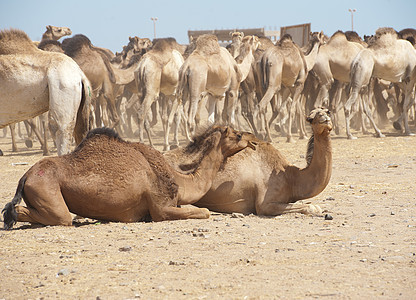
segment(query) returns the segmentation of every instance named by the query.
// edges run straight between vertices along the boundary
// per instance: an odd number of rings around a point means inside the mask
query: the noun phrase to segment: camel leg
[[[72,217],[60,191],[60,186],[56,183],[45,182],[37,180],[34,183],[26,182],[24,189],[25,197],[25,201],[28,207],[20,206],[15,207],[17,214],[17,221],[48,225],[61,225],[68,226],[72,225]]]
[[[181,207],[152,207],[149,209],[152,220],[156,222],[160,221],[171,220],[197,219],[205,219],[209,218],[210,214],[208,209],[204,208],[198,208],[194,206],[190,205],[185,205]]]
[[[352,106],[356,103],[358,96],[358,89],[357,91],[356,89],[352,91],[350,96],[344,106],[344,110],[346,126],[346,130],[347,138],[350,139],[357,139],[351,133],[350,128],[351,110]]]
[[[287,142],[293,142],[292,133],[291,127],[292,127],[293,118],[295,117],[296,109],[298,105],[299,99],[303,88],[303,84],[298,84],[295,88],[294,92],[293,93],[293,99],[291,103],[290,102],[289,116],[288,123],[288,127]]]
[[[9,125],[9,126],[11,134],[12,144],[12,152],[17,152],[18,150],[17,146],[16,139],[15,124],[13,124]]]
[[[306,204],[301,202],[289,203],[280,203],[272,202],[270,203],[263,203],[260,207],[256,207],[257,214],[261,215],[265,215],[274,216],[283,214],[288,213],[300,213],[310,215],[322,215],[322,210],[319,206],[311,204]]]
[[[385,137],[385,135],[381,133],[381,132],[376,125],[375,121],[374,120],[371,112],[368,106],[368,105],[367,101],[363,100],[362,104],[364,112],[369,119],[376,133],[376,136],[380,138]]]

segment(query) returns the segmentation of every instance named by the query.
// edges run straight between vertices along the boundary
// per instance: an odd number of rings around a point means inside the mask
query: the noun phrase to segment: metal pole
[[[351,14],[351,30],[354,31],[353,20],[353,15],[355,11],[356,13],[356,9],[349,9],[349,11]]]
[[[156,17],[151,17],[152,22],[153,20],[154,30],[154,39],[156,39],[156,21],[159,19]]]

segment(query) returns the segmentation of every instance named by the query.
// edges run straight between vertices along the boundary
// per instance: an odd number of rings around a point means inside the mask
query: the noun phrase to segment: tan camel
[[[350,82],[350,70],[353,59],[364,46],[356,42],[348,41],[345,33],[341,31],[336,31],[331,37],[327,43],[320,48],[313,71],[318,79],[320,88],[315,102],[314,107],[319,107],[323,105],[330,106],[333,114],[335,130],[338,134],[338,120],[337,107],[339,107],[339,103],[334,102],[330,102],[329,95],[329,90],[336,79],[339,82],[338,87],[338,95],[340,95],[341,89]]]
[[[83,35],[79,34],[69,38],[65,39],[62,44],[63,49],[67,55],[74,59],[83,71],[91,83],[92,87],[92,94],[95,110],[96,126],[100,128],[103,124],[102,113],[106,113],[106,107],[108,107],[112,121],[111,128],[117,125],[119,121],[119,117],[115,107],[116,85],[116,76],[107,56],[100,51],[95,49],[88,38]],[[110,124],[104,120],[106,126],[110,126]]]
[[[264,93],[262,98],[259,103],[258,108],[266,129],[267,139],[271,142],[271,136],[269,127],[269,123],[265,118],[265,114],[266,108],[271,101],[274,95],[280,91],[283,85],[291,95],[292,102],[290,102],[287,136],[287,142],[293,142],[291,130],[292,121],[294,117],[308,72],[308,68],[312,68],[319,48],[323,42],[322,38],[316,38],[316,45],[308,56],[310,57],[305,59],[305,56],[299,47],[294,43],[289,35],[285,35],[280,40],[278,44],[274,47],[268,48],[264,53],[259,63],[259,72]],[[283,101],[288,98],[289,95],[283,97]],[[301,135],[307,134],[301,131]]]
[[[238,57],[240,53],[240,49],[242,41],[244,37],[244,33],[242,32],[230,32],[230,37],[231,35],[232,42],[226,47],[233,57],[236,58]]]
[[[141,142],[143,142],[143,128],[147,131],[150,143],[153,146],[149,131],[148,116],[151,106],[158,99],[161,94],[160,100],[166,102],[172,102],[172,106],[169,112],[165,111],[167,115],[162,115],[162,120],[164,131],[164,150],[169,150],[169,132],[173,121],[173,117],[176,112],[179,103],[176,94],[176,90],[178,85],[179,75],[179,71],[184,61],[182,55],[175,49],[179,46],[174,38],[167,38],[165,39],[160,39],[156,42],[151,50],[144,54],[138,65],[135,74],[136,83],[139,91],[139,110],[138,114],[139,136]],[[176,135],[175,142],[178,143],[178,138]],[[168,106],[164,102],[162,106]]]
[[[91,131],[79,146],[70,154],[60,157],[52,157],[41,160],[28,170],[19,181],[15,197],[3,208],[4,226],[8,230],[18,221],[22,221],[47,225],[72,225],[71,211],[79,216],[103,220],[123,222],[138,222],[150,218],[154,221],[209,217],[209,211],[205,209],[178,206],[196,202],[208,191],[217,172],[225,158],[233,155],[246,147],[253,147],[251,134],[237,132],[228,127],[214,126],[195,138],[193,143],[188,145],[189,151],[202,151],[204,154],[193,172],[186,174],[174,171],[157,150],[140,143],[131,143],[123,140],[112,130],[101,128]],[[27,207],[18,205],[23,197]]]
[[[351,107],[356,103],[360,90],[369,84],[371,78],[374,77],[390,81],[397,84],[403,92],[404,96],[403,109],[401,116],[395,123],[395,128],[401,128],[400,122],[403,120],[406,135],[411,135],[408,122],[408,116],[409,110],[414,101],[414,97],[413,93],[416,81],[416,51],[412,44],[405,40],[399,39],[396,31],[392,28],[378,28],[371,44],[366,48],[360,51],[357,55],[352,64],[351,71],[351,91],[348,99],[344,106],[347,136],[354,139],[350,131],[350,115]],[[373,119],[367,103],[364,101],[363,106],[364,111],[372,124],[378,136],[383,136],[377,127]]]
[[[14,123],[32,118],[48,111],[49,127],[55,141],[59,156],[69,152],[72,144],[72,136],[78,144],[89,129],[90,84],[84,74],[76,63],[66,55],[39,50],[22,30],[5,30],[0,32],[0,128]]]
[[[279,151],[267,142],[259,141],[255,151],[246,149],[227,159],[225,164],[217,174],[211,188],[205,196],[193,205],[204,207],[216,212],[267,215],[272,216],[288,213],[321,214],[322,210],[317,206],[296,201],[313,197],[324,190],[331,178],[332,156],[330,133],[332,126],[328,111],[323,109],[314,109],[307,118],[312,126],[313,134],[308,144],[307,159],[307,167],[301,168],[289,164]],[[180,168],[177,157],[180,150],[176,149],[165,154],[166,159],[177,168]]]
[[[206,95],[210,104],[209,111],[209,121],[214,123],[214,111],[216,102],[226,97],[230,108],[234,106],[238,96],[238,91],[241,78],[241,73],[236,62],[229,52],[224,48],[219,46],[217,37],[214,35],[206,34],[198,37],[196,43],[196,48],[185,61],[180,71],[179,79],[178,92],[179,97],[184,100],[184,106],[189,104],[187,115],[187,119],[188,131],[194,132],[200,120],[196,119],[198,107],[203,96]],[[230,119],[233,117],[230,113],[228,123],[233,124],[234,120]],[[218,112],[217,116],[222,115]]]
[[[72,32],[70,28],[66,27],[58,27],[50,25],[48,25],[47,27],[46,25],[46,29],[45,33],[42,35],[42,39],[41,42],[47,40],[54,40],[56,41],[65,36],[68,36],[72,34]]]

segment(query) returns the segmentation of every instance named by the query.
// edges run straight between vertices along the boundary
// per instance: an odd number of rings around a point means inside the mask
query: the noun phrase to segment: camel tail
[[[3,215],[4,229],[7,230],[11,229],[13,226],[17,221],[17,214],[15,208],[16,205],[20,203],[23,197],[24,190],[24,186],[27,178],[25,174],[19,181],[15,195],[11,202],[7,203],[2,211]]]
[[[74,131],[74,135],[77,146],[86,135],[90,129],[90,116],[91,94],[91,86],[88,80],[84,75],[82,79],[82,96],[79,108],[78,109],[76,122]]]

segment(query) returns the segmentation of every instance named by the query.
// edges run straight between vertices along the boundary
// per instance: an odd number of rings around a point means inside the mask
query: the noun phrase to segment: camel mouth
[[[247,145],[247,147],[252,148],[250,149],[256,150],[256,148],[258,144],[258,143],[253,141],[249,141]]]

